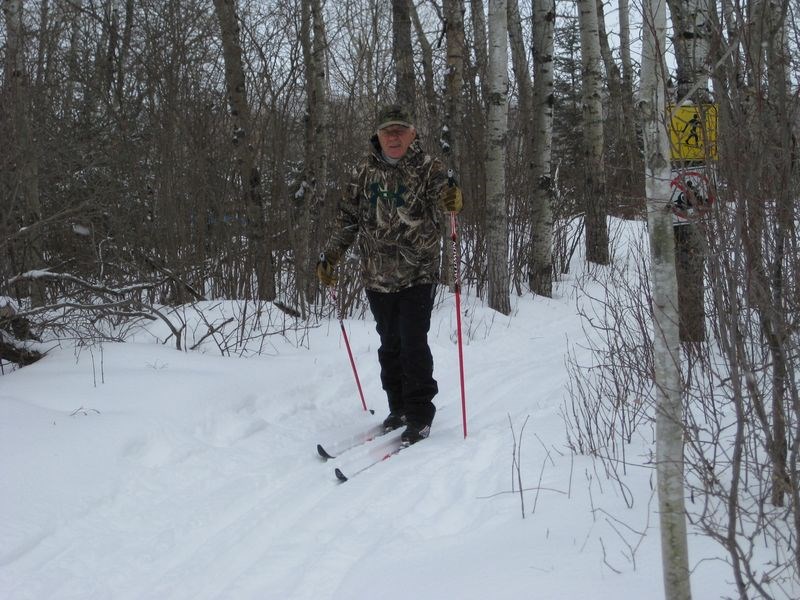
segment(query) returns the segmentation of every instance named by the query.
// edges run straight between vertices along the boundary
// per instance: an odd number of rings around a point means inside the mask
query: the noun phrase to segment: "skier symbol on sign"
[[[710,188],[708,179],[702,171],[696,170],[682,171],[671,181],[671,202],[675,224],[687,224],[691,218],[709,211],[714,200]]]

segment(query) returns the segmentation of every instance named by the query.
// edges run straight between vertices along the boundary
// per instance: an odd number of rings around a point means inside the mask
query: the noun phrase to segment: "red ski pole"
[[[453,246],[453,266],[456,304],[457,337],[460,377],[460,382],[462,409],[463,433],[465,439],[467,436],[467,423],[464,368],[461,311],[460,288],[461,286],[457,239],[457,219],[455,211],[450,213],[451,229],[451,238]]]
[[[343,320],[343,309],[339,305],[335,290],[332,286],[328,288],[332,300],[336,306],[338,319],[340,327],[345,343],[353,374],[356,382],[362,405],[364,411],[368,411],[362,387],[358,374],[345,326]]]

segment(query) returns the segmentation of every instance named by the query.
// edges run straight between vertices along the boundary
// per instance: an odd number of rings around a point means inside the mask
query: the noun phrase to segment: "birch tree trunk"
[[[463,114],[463,106],[462,89],[464,82],[464,26],[460,0],[443,0],[446,36],[447,58],[447,71],[445,75],[445,113],[443,121],[442,142],[442,149],[451,167],[458,169],[460,165],[461,154],[460,141],[462,133],[461,121]]]
[[[463,103],[462,90],[464,82],[464,30],[462,4],[461,0],[443,0],[447,55],[447,71],[445,75],[445,105],[440,140],[443,156],[447,166],[455,171],[457,177],[460,176],[461,156],[461,139],[463,134],[461,120],[463,116]],[[451,235],[443,231],[444,241],[443,259],[447,265],[454,253]],[[449,289],[454,290],[454,273],[451,268],[447,272]],[[465,198],[468,204],[469,199]]]
[[[684,497],[684,465],[680,362],[680,343],[677,322],[677,284],[670,198],[671,167],[669,142],[663,118],[666,109],[665,94],[666,70],[664,60],[666,45],[666,6],[658,0],[647,0],[644,6],[644,29],[641,108],[644,131],[645,153],[645,174],[651,265],[654,355],[656,398],[656,462],[665,600],[687,600],[691,599]]]
[[[551,150],[553,134],[554,80],[554,50],[555,0],[534,0],[533,56],[535,72],[533,98],[533,111],[534,118],[532,152],[532,181],[534,185],[531,215],[531,246],[529,268],[529,286],[535,294],[552,297],[553,266],[552,259],[553,219],[552,204]]]
[[[508,43],[507,8],[506,0],[489,0],[489,64],[488,137],[486,161],[488,276],[489,307],[506,315],[510,314],[508,240],[505,164],[506,146],[508,127]]]
[[[630,15],[629,0],[618,0],[618,7],[619,15],[618,17],[620,30],[619,34],[620,38],[620,54],[622,69],[623,92],[633,100],[633,87],[634,73],[630,47],[631,45],[630,20]]]
[[[328,152],[326,84],[326,37],[320,0],[302,0],[301,13],[301,43],[305,70],[306,97],[304,165],[304,176],[294,200],[300,202],[299,221],[296,231],[301,239],[295,241],[295,247],[298,251],[295,258],[298,286],[305,291],[306,299],[312,301],[316,281],[311,274],[317,257],[311,248],[317,238],[318,216],[325,199],[327,187]]]
[[[411,39],[411,29],[410,8],[411,0],[392,0],[393,46],[393,55],[395,66],[396,92],[396,98],[399,103],[405,106],[415,114],[416,98],[413,53]]]
[[[257,295],[262,300],[274,300],[276,296],[274,268],[272,262],[271,236],[265,235],[266,223],[266,207],[262,197],[261,186],[261,175],[256,162],[251,115],[247,97],[246,86],[239,34],[238,18],[234,0],[214,0],[215,9],[220,26],[225,68],[225,78],[231,115],[234,127],[232,140],[233,150],[245,193],[245,205],[248,218],[248,236],[250,252],[249,259],[253,264],[249,265],[248,273],[255,272],[257,279]]]
[[[678,100],[689,99],[698,104],[709,101],[707,86],[710,42],[709,0],[668,0],[674,31],[673,41],[676,59],[676,89]]]
[[[581,42],[582,76],[582,100],[583,104],[582,117],[584,132],[583,148],[585,228],[585,239],[587,260],[599,264],[609,264],[609,244],[607,222],[606,180],[604,162],[604,137],[602,103],[602,65],[596,4],[595,0],[578,0]]]

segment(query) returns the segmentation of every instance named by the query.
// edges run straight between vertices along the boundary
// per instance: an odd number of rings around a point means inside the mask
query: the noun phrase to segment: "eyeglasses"
[[[394,128],[386,128],[378,130],[378,134],[386,138],[403,137],[409,133],[412,129],[408,127],[396,127]]]

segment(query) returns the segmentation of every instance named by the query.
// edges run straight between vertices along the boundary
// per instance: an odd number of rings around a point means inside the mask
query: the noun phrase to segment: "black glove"
[[[321,283],[326,286],[333,286],[337,283],[337,278],[334,273],[335,263],[328,260],[324,251],[320,256],[316,266],[316,274]]]

